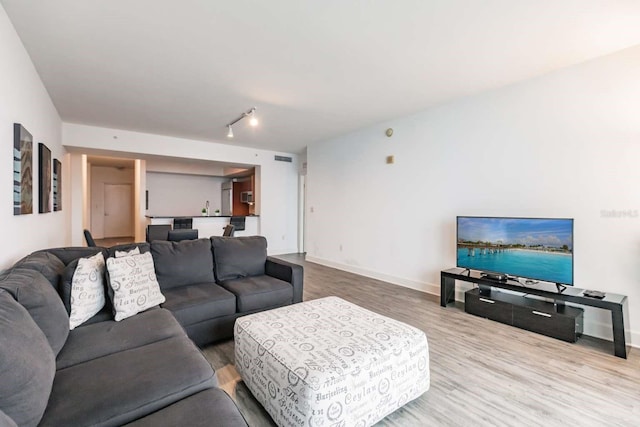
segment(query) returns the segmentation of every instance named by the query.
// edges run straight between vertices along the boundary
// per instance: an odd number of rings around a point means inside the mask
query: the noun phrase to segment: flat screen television
[[[528,279],[555,283],[561,285],[573,285],[573,219],[549,218],[480,217],[471,216],[457,216],[457,267],[485,272],[498,273]]]

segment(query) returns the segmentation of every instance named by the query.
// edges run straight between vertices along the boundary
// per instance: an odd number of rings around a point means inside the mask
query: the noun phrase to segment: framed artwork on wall
[[[13,158],[14,169],[13,174],[13,195],[14,199],[13,203],[14,211],[14,215],[31,214],[33,211],[32,194],[33,190],[32,175],[32,158],[33,154],[32,149],[33,139],[31,134],[19,123],[14,123],[14,135]]]
[[[62,211],[62,193],[61,195],[62,187],[62,167],[61,163],[58,159],[54,159],[53,162],[53,211]]]
[[[51,212],[51,152],[44,143],[39,143],[39,213],[44,213]]]

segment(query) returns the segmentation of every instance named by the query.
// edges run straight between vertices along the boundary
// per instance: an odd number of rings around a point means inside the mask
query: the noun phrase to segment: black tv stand
[[[579,288],[562,286],[544,282],[528,285],[523,284],[516,280],[511,279],[500,281],[485,278],[477,271],[471,271],[467,274],[461,274],[465,271],[459,267],[441,271],[441,306],[445,307],[455,299],[455,280],[478,284],[481,294],[483,290],[491,292],[491,288],[504,289],[541,297],[553,300],[555,305],[562,307],[566,301],[580,305],[595,307],[611,311],[614,348],[614,355],[625,359],[631,347],[626,344],[625,336],[629,336],[629,321],[627,296],[607,292],[605,297],[601,299],[587,297],[583,294],[584,290]]]
[[[555,283],[558,293],[561,293],[565,291],[567,287],[566,286],[559,283]]]

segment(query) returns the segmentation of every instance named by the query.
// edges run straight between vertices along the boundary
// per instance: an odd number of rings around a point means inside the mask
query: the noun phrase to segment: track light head
[[[252,108],[249,115],[250,117],[250,122],[249,120],[250,125],[254,127],[258,125],[258,120],[256,117],[255,112],[255,108],[256,107]]]
[[[227,124],[228,129],[227,138],[233,138],[232,124],[234,125],[246,117],[250,118],[249,122],[251,126],[258,126],[258,120],[255,114],[256,107],[252,107],[251,109],[243,113],[238,117],[232,121]]]

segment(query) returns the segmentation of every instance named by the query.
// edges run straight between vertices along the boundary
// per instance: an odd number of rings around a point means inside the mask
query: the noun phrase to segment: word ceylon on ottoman
[[[428,390],[430,382],[428,345],[426,336],[422,331],[398,321],[382,316],[336,297],[328,297],[237,318],[235,325],[235,352],[236,368],[247,386],[279,426],[370,426]]]

